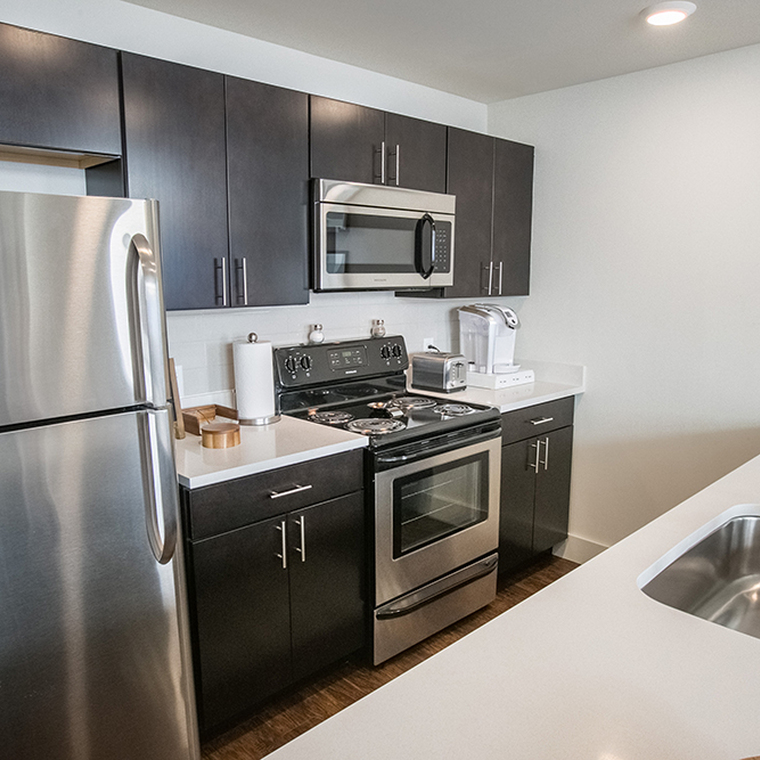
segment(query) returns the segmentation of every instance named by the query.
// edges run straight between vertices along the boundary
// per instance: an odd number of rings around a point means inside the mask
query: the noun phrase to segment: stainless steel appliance
[[[413,389],[433,390],[447,393],[460,391],[466,388],[467,382],[467,361],[463,355],[436,351],[427,351],[410,355],[411,363],[411,385]]]
[[[363,289],[428,289],[453,285],[455,205],[455,196],[386,186],[319,179],[313,182],[314,221],[313,230],[314,258],[314,289],[325,291]]]
[[[0,733],[5,756],[33,760],[187,760],[199,757],[183,588],[166,361],[166,347],[158,248],[157,205],[149,201],[1,192],[0,199],[0,611]]]
[[[336,425],[369,437],[366,453],[367,491],[374,516],[373,608],[372,612],[373,658],[376,665],[493,600],[496,588],[501,442],[500,414],[492,407],[454,403],[404,391],[408,358],[403,337],[390,337],[318,345],[282,347],[275,350],[279,402],[282,412],[321,424]]]

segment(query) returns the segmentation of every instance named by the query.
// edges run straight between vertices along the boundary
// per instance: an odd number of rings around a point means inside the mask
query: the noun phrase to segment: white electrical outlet
[[[428,337],[423,339],[423,351],[427,351],[431,345],[434,346],[436,345],[436,341],[435,337]]]

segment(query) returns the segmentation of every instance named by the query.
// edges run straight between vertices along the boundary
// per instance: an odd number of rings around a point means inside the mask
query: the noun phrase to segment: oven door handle
[[[388,604],[378,609],[376,616],[377,620],[387,620],[401,617],[413,612],[472,582],[488,575],[495,571],[498,564],[498,555],[493,555],[470,567],[467,572],[460,572],[453,577],[448,585],[437,583],[431,584],[431,588],[422,590],[399,601]]]
[[[493,430],[477,435],[464,434],[460,437],[455,437],[440,445],[427,448],[423,448],[403,454],[377,454],[375,460],[376,464],[385,466],[403,464],[434,456],[467,445],[475,444],[498,438],[499,434],[498,429],[494,432]]]

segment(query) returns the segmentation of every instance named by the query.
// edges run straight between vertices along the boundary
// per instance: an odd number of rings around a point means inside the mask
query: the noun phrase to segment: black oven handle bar
[[[434,582],[401,600],[387,604],[377,610],[376,615],[377,620],[385,620],[397,618],[411,613],[472,582],[488,575],[494,571],[498,564],[498,555],[494,554],[464,569],[441,581]]]
[[[399,465],[413,462],[447,452],[460,447],[478,443],[496,438],[501,435],[501,424],[499,420],[476,427],[458,431],[415,443],[408,443],[375,455],[375,471],[383,471]]]

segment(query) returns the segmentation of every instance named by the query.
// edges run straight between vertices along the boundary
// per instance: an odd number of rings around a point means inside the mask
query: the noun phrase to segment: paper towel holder
[[[277,422],[282,418],[275,406],[274,412],[275,413],[269,416],[249,418],[239,418],[238,421],[240,425],[253,426],[265,426]],[[250,332],[247,337],[248,343],[258,343],[258,335],[254,332]],[[277,400],[275,396],[275,404],[277,406]]]

